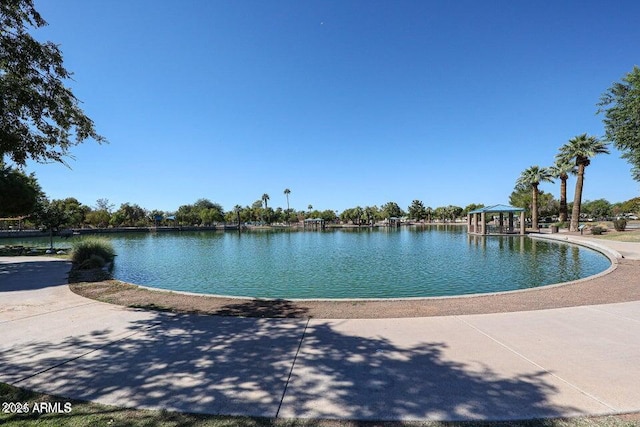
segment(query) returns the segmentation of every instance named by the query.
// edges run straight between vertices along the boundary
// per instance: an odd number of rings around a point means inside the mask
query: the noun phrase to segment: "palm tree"
[[[269,217],[267,201],[270,199],[269,195],[266,193],[264,193],[261,198],[265,206],[264,210],[267,215],[267,223],[269,223],[270,219]]]
[[[434,209],[428,206],[428,207],[425,208],[425,214],[427,218],[429,223],[433,222],[432,221],[432,217],[434,212]]]
[[[308,211],[311,212],[313,208],[313,207],[310,203],[308,206]]]
[[[289,205],[289,195],[291,192],[292,191],[288,188],[287,187],[284,191],[285,197],[286,195],[287,205],[287,209],[286,213],[287,223],[289,223],[289,210],[290,212]]]
[[[234,212],[235,212],[237,217],[238,229],[240,229],[240,223],[241,223],[240,219],[240,215],[242,208],[240,205],[235,205],[234,208]]]
[[[517,186],[528,187],[532,188],[532,226],[534,230],[538,230],[538,193],[539,195],[538,185],[542,182],[553,182],[553,176],[551,172],[548,168],[541,168],[538,166],[532,166],[522,172],[516,183]]]
[[[560,190],[560,201],[559,222],[565,223],[567,219],[567,180],[570,174],[576,175],[576,169],[575,164],[557,159],[555,164],[549,168],[554,178],[560,179],[561,183]]]
[[[569,231],[578,231],[585,169],[590,163],[590,159],[599,154],[609,154],[608,144],[601,141],[595,136],[590,136],[585,133],[571,139],[561,147],[556,158],[560,161],[574,164],[577,168],[577,177],[570,226]]]

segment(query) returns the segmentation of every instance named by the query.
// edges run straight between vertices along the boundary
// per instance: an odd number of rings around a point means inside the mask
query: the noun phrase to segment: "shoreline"
[[[288,225],[283,224],[269,225],[249,225],[243,224],[239,228],[237,224],[222,224],[210,226],[157,226],[129,227],[95,228],[75,228],[62,230],[54,232],[53,236],[59,238],[67,238],[73,236],[83,235],[124,233],[187,232],[201,231],[205,232],[214,231],[212,232],[239,231],[247,232],[256,231],[321,231],[319,230],[307,229],[300,223]],[[49,231],[31,230],[0,230],[0,239],[40,237],[50,237]],[[368,225],[338,224],[327,224],[325,229],[358,229],[397,228],[394,226],[380,223],[372,226]],[[401,227],[446,226],[467,226],[466,222],[433,222],[429,223],[403,223]]]
[[[640,271],[640,260],[614,256],[616,252],[612,251],[606,254],[612,263],[610,268],[596,275],[574,281],[509,292],[446,297],[378,300],[365,299],[353,300],[300,300],[237,298],[180,293],[172,291],[154,289],[113,280],[90,283],[84,282],[69,285],[70,289],[79,295],[100,301],[134,308],[206,315],[275,318],[338,318],[342,319],[428,317],[439,316],[485,314],[538,310],[624,302],[640,300],[640,288],[637,284],[637,278]],[[600,240],[596,241],[589,239],[585,245],[590,246],[607,246]],[[572,240],[572,244],[582,244]]]
[[[78,295],[104,302],[134,308],[207,315],[274,318],[320,318],[329,319],[430,317],[438,316],[485,314],[527,311],[624,302],[640,300],[640,288],[637,284],[637,277],[640,272],[640,260],[622,260],[614,270],[605,275],[562,284],[506,293],[442,298],[399,300],[326,300],[322,301],[243,299],[197,295],[188,295],[167,291],[150,290],[126,283],[115,281],[69,284],[70,289]]]

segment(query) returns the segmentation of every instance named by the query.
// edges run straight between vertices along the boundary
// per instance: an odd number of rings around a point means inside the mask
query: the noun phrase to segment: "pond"
[[[579,279],[604,271],[610,266],[610,261],[602,254],[583,247],[519,236],[468,236],[464,226],[430,226],[395,229],[342,229],[320,232],[263,231],[242,233],[230,232],[132,233],[106,236],[113,242],[117,255],[113,276],[123,281],[164,289],[208,294],[273,298],[396,298],[448,296],[496,292],[530,288]]]

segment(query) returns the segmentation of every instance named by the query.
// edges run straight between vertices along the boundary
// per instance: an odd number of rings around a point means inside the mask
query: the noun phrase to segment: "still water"
[[[209,294],[278,298],[390,298],[446,296],[504,291],[529,288],[578,279],[598,273],[609,267],[610,261],[600,253],[581,247],[518,236],[488,237],[468,236],[465,227],[439,227],[389,229],[339,230],[320,232],[202,232],[121,234],[109,236],[117,254],[114,277],[123,281],[159,288]]]

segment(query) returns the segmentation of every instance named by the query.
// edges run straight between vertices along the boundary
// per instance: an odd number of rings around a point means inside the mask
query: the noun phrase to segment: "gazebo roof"
[[[469,214],[482,213],[490,213],[511,212],[521,212],[526,210],[524,208],[514,207],[509,205],[497,204],[498,205],[489,206],[473,210],[469,212]]]

